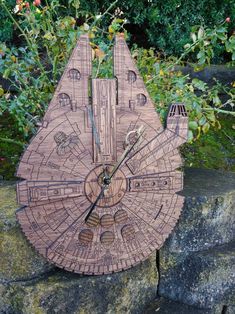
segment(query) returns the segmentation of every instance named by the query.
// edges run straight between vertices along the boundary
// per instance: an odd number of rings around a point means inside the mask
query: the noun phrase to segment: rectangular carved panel
[[[79,197],[83,195],[84,185],[83,181],[72,182],[52,181],[22,181],[17,184],[17,189],[19,197],[17,201],[21,204],[25,204],[29,205],[31,201],[32,202],[37,202],[56,200],[61,200],[67,198]]]
[[[92,79],[92,95],[93,105],[92,103],[95,130],[93,130],[94,159],[93,159],[95,163],[106,162],[116,162],[116,79]]]
[[[130,192],[155,191],[153,192],[157,193],[169,193],[174,191],[175,192],[182,190],[183,178],[182,173],[180,172],[166,172],[164,173],[163,173],[152,175],[137,176],[129,178],[128,181],[128,187]]]

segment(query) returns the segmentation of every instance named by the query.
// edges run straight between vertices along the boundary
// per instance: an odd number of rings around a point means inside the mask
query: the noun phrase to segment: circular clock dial
[[[98,202],[97,206],[102,207],[110,207],[115,205],[119,203],[125,194],[127,189],[127,181],[125,175],[119,168],[117,172],[114,176],[109,184],[107,184],[107,188],[104,190],[104,194],[102,198]],[[85,194],[91,203],[95,202],[102,188],[105,183],[105,174],[102,166],[99,166],[90,171],[90,172],[85,180]],[[108,175],[111,171],[113,167],[112,165],[106,165],[107,177],[108,181]]]
[[[167,128],[163,129],[157,114],[122,36],[117,37],[114,49],[114,71],[115,79],[91,79],[91,49],[88,36],[82,35],[74,50],[38,131],[25,152],[19,165],[17,175],[23,179],[17,186],[18,202],[23,206],[16,214],[26,236],[33,245],[47,260],[64,269],[82,274],[106,274],[126,269],[144,260],[155,250],[160,248],[176,223],[183,204],[183,197],[176,193],[182,189],[182,174],[178,169],[182,164],[177,148],[187,139],[187,116],[184,106],[180,104],[171,105],[167,120]],[[89,88],[92,92],[92,100],[89,99]]]

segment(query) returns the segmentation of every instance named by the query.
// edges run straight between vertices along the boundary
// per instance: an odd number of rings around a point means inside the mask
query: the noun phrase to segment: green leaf
[[[119,23],[123,23],[124,20],[119,18],[116,18],[113,22],[121,24]]]
[[[188,49],[192,46],[188,43],[184,45],[184,49]]]
[[[198,31],[198,39],[202,39],[204,35],[204,28],[201,26]]]
[[[197,58],[199,59],[205,56],[205,51],[199,51],[198,55],[197,53]]]
[[[3,94],[4,96],[4,90],[0,85],[0,98]]]
[[[213,97],[213,103],[216,105],[220,105],[221,104],[221,100],[220,99],[217,95]]]
[[[207,133],[209,131],[210,125],[208,122],[206,123],[202,126],[202,129],[203,133]]]
[[[201,65],[205,64],[206,59],[207,58],[203,57],[199,59],[198,64]]]
[[[12,69],[8,68],[4,71],[3,76],[3,78],[6,79],[9,77],[11,70]]]
[[[54,36],[49,32],[48,32],[42,37],[50,41],[52,41],[52,40],[56,39],[55,36]]]
[[[193,134],[193,133],[190,129],[188,132],[188,142],[192,142],[194,137]]]
[[[205,117],[204,116],[200,118],[199,123],[200,126],[204,125],[206,122],[207,121]]]
[[[216,118],[214,112],[215,111],[209,111],[211,112],[207,112],[206,115],[207,120],[208,120],[214,124],[216,120]]]
[[[194,130],[196,130],[198,127],[198,123],[195,121],[190,121],[189,124],[189,129]]]
[[[207,90],[206,89],[207,84],[202,81],[198,79],[194,78],[192,81],[192,83],[194,86],[195,87],[200,90],[203,91]]]
[[[157,62],[152,66],[154,66],[156,73],[156,75],[158,75],[160,71],[160,63],[157,63]]]
[[[227,39],[227,35],[223,34],[217,34],[217,36],[221,41],[225,41]]]
[[[78,0],[73,0],[72,2],[72,6],[77,9],[80,7],[80,1]]]
[[[195,41],[196,43],[197,37],[195,33],[191,33],[190,36],[195,44]]]
[[[217,28],[216,31],[218,33],[226,33],[227,31],[228,30],[224,27],[219,27],[221,28]]]

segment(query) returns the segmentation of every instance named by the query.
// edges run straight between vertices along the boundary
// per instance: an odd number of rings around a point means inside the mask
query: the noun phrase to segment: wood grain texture
[[[160,248],[175,225],[180,214],[184,198],[176,193],[183,188],[183,176],[179,168],[183,164],[177,148],[187,140],[188,122],[187,114],[183,104],[171,104],[165,130],[162,125],[122,35],[117,36],[113,52],[114,60],[114,79],[91,79],[91,49],[87,35],[82,35],[74,49],[37,133],[22,156],[17,173],[23,180],[17,186],[18,202],[23,206],[16,214],[26,236],[33,245],[47,260],[64,269],[78,273],[100,275],[124,270],[148,258],[152,251]],[[144,131],[138,142],[129,153],[113,176],[111,182],[105,183],[127,146],[135,140],[136,130],[142,126]],[[90,216],[85,220],[87,213],[105,185],[105,189]],[[91,89],[91,100],[88,96]]]
[[[97,131],[100,144],[100,152],[96,144],[95,137],[93,142],[94,148],[94,162],[99,163],[103,161],[106,162],[115,162],[117,157],[116,154],[116,90],[116,79],[92,79],[92,106],[93,112],[94,122],[97,127]]]

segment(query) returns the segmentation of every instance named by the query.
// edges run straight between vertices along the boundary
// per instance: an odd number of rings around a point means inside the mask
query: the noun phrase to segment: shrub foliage
[[[188,41],[192,25],[202,25],[205,27],[211,27],[224,21],[226,17],[230,17],[231,20],[235,20],[235,9],[234,0],[162,0],[124,0],[116,2],[118,3],[110,12],[117,17],[127,19],[128,24],[127,27],[128,32],[132,34],[132,41],[141,46],[150,47],[154,47],[168,55],[173,54],[179,56],[183,51],[183,47]],[[102,0],[98,1],[94,0],[84,0],[76,1],[79,5],[79,11],[71,4],[75,1],[56,0],[41,1],[44,6],[47,2],[52,6],[58,3],[62,6],[58,10],[61,16],[71,15],[77,18],[79,23],[85,20],[87,15],[97,15],[106,10],[114,1],[112,0]],[[0,12],[0,36],[5,40],[12,40],[12,30],[13,26],[12,22],[3,10]],[[219,62],[224,59],[221,56],[221,49],[218,44],[213,62]],[[109,24],[109,14],[102,22],[105,29]],[[14,1],[10,0],[6,3],[11,10],[14,6]],[[234,26],[231,25],[230,31],[234,31]]]
[[[41,119],[52,96],[70,54],[75,45],[77,40],[82,33],[89,33],[93,54],[93,77],[112,77],[112,50],[115,34],[123,31],[128,41],[131,37],[126,30],[131,23],[128,19],[132,18],[132,22],[139,25],[150,25],[151,17],[157,24],[158,18],[157,9],[160,4],[165,8],[167,3],[177,4],[183,10],[179,1],[158,1],[157,3],[149,1],[135,1],[135,7],[137,11],[133,12],[134,8],[134,1],[113,2],[92,0],[88,2],[76,0],[62,1],[56,0],[41,2],[40,0],[27,2],[19,0],[13,11],[9,6],[9,2],[0,0],[1,11],[12,21],[15,31],[19,36],[19,40],[15,46],[11,45],[4,39],[0,44],[0,75],[11,83],[10,90],[5,90],[0,85],[0,123],[2,128],[0,136],[0,150],[5,149],[3,143],[10,146],[14,144],[18,146],[17,154],[11,157],[14,165],[18,159],[18,151],[21,151],[31,135],[36,132],[37,124]],[[180,56],[170,57],[153,48],[146,49],[133,45],[131,52],[143,77],[149,92],[163,121],[165,120],[169,105],[174,102],[185,102],[189,117],[189,131],[188,136],[189,142],[193,142],[212,128],[220,129],[219,114],[226,114],[235,115],[233,110],[235,97],[235,82],[230,86],[223,86],[217,81],[211,89],[206,83],[197,79],[190,80],[189,76],[175,70],[175,66],[181,64],[190,58],[196,60],[195,69],[199,70],[213,61],[217,55],[217,46],[222,51],[227,53],[230,64],[234,64],[235,54],[235,34],[231,34],[229,29],[231,24],[222,17],[225,11],[217,13],[218,20],[222,19],[221,23],[207,28],[204,22],[193,27],[184,34],[185,38],[180,44],[184,45]],[[152,39],[146,26],[140,35],[148,34],[148,42],[154,41],[160,48],[161,34],[161,29],[154,35],[159,40]],[[224,103],[220,97],[221,92],[227,94],[227,99]],[[169,6],[167,13],[171,19],[174,14]],[[171,52],[171,45],[168,41],[164,42]],[[156,33],[156,29],[152,23],[150,29]],[[164,31],[164,39],[170,32]],[[180,43],[174,40],[175,47]],[[165,24],[163,16],[160,23]],[[227,5],[232,2],[226,1]]]

